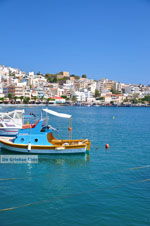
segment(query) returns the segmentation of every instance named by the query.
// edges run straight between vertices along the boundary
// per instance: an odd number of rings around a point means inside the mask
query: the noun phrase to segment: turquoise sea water
[[[0,164],[0,210],[7,210],[5,211],[0,211],[0,226],[14,225],[18,226],[30,225],[35,226],[39,225],[64,226],[86,225],[103,226],[111,225],[136,226],[150,225],[150,108],[144,108],[102,107],[51,107],[51,109],[61,112],[68,113],[73,115],[73,138],[89,138],[92,143],[90,154],[82,155],[72,155],[52,156],[40,155],[38,164]],[[50,116],[50,124],[59,129],[59,135],[55,134],[58,138],[63,137],[67,137],[67,121],[64,119],[60,119]],[[32,108],[26,108],[26,112],[33,112],[40,115],[41,107],[36,107]],[[106,150],[104,147],[106,143],[110,144],[110,148]],[[14,108],[1,108],[3,112]],[[0,153],[5,155],[5,152]]]

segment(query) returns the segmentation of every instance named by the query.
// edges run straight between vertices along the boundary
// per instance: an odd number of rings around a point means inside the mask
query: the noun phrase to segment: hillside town
[[[111,80],[107,78],[102,78],[98,80],[88,79],[85,73],[81,76],[75,75],[65,71],[54,74],[46,73],[48,74],[36,73],[32,72],[26,73],[18,69],[13,68],[0,65],[0,104],[50,104],[73,105],[84,105],[93,106],[97,105],[118,106],[150,106],[150,85],[134,84],[127,84]]]

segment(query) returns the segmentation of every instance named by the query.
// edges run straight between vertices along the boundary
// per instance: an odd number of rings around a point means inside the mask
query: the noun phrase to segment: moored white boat
[[[22,129],[20,128],[0,128],[0,136],[15,136],[17,134],[19,129]]]
[[[25,124],[24,126],[24,110],[13,110],[15,111],[7,112],[8,113],[2,112],[0,114],[0,136],[15,136],[17,135],[19,130],[28,128],[33,127],[36,125],[34,124]]]
[[[18,130],[22,128],[23,122],[23,118],[24,110],[15,110],[10,112],[4,113],[0,113],[0,136],[15,136],[18,132]]]

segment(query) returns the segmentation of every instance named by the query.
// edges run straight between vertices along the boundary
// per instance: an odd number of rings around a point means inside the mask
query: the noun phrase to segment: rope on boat
[[[109,187],[110,188],[98,188],[94,190],[90,190],[85,192],[82,192],[74,194],[70,194],[63,196],[58,196],[54,198],[51,198],[38,201],[30,203],[29,203],[22,205],[14,207],[7,208],[1,209],[0,208],[0,212],[10,211],[15,210],[21,208],[30,206],[44,203],[49,202],[53,199],[55,200],[56,199],[67,198],[71,196],[71,197],[73,196],[77,196],[89,193],[90,192],[95,192],[99,190],[103,190],[114,189],[124,187],[127,183],[123,184],[121,184]],[[150,179],[150,178],[147,178],[147,179],[136,181],[132,181],[127,184],[141,183],[146,182],[148,181],[149,183]]]
[[[84,143],[88,141],[88,139],[85,139],[81,142]]]

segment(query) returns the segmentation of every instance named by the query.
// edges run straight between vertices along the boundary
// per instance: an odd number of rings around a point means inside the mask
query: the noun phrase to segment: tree
[[[128,98],[126,97],[123,101],[123,103],[129,102]]]
[[[134,98],[131,100],[132,104],[137,104],[139,102],[138,99]]]
[[[15,72],[12,72],[10,69],[9,71],[9,76],[13,76],[14,77],[15,76]]]
[[[18,100],[19,98],[20,97],[14,96],[15,102],[17,98]]]
[[[11,99],[12,99],[13,96],[12,93],[8,93],[8,98]]]
[[[114,105],[114,101],[110,101],[110,104],[113,105]]]
[[[105,100],[105,98],[103,97],[100,97],[96,98],[96,100]]]
[[[63,77],[65,78],[61,78],[57,79],[57,81],[59,84],[60,85],[64,85],[62,84],[66,83],[67,80],[69,80],[69,77]]]
[[[44,100],[44,96],[43,94],[40,98],[41,102],[42,101]]]
[[[1,97],[0,100],[2,103],[4,101],[4,97]]]
[[[47,100],[48,102],[55,101],[55,99],[53,98],[48,98]]]
[[[74,102],[78,101],[77,100],[76,96],[72,96],[71,100]]]
[[[71,76],[70,74],[70,77],[74,77],[76,79],[80,79],[80,76],[72,74]]]
[[[22,102],[24,98],[22,95],[21,98],[20,96],[21,102]]]
[[[100,93],[99,90],[95,89],[95,96],[94,94],[95,98],[97,97],[100,97]]]
[[[146,95],[143,99],[142,97],[142,101],[145,101],[150,102],[150,95]]]
[[[35,102],[37,100],[37,96],[35,96],[33,98]]]
[[[83,73],[82,78],[87,78],[87,76],[88,75],[84,74]]]
[[[113,94],[120,94],[121,92],[113,88],[110,90],[112,93]]]
[[[46,77],[48,82],[52,83],[56,83],[58,81],[57,76],[56,74],[45,74],[45,78]]]
[[[24,104],[28,104],[30,99],[29,97],[24,97],[23,102]]]
[[[67,99],[67,96],[63,95],[61,97],[65,99]]]

